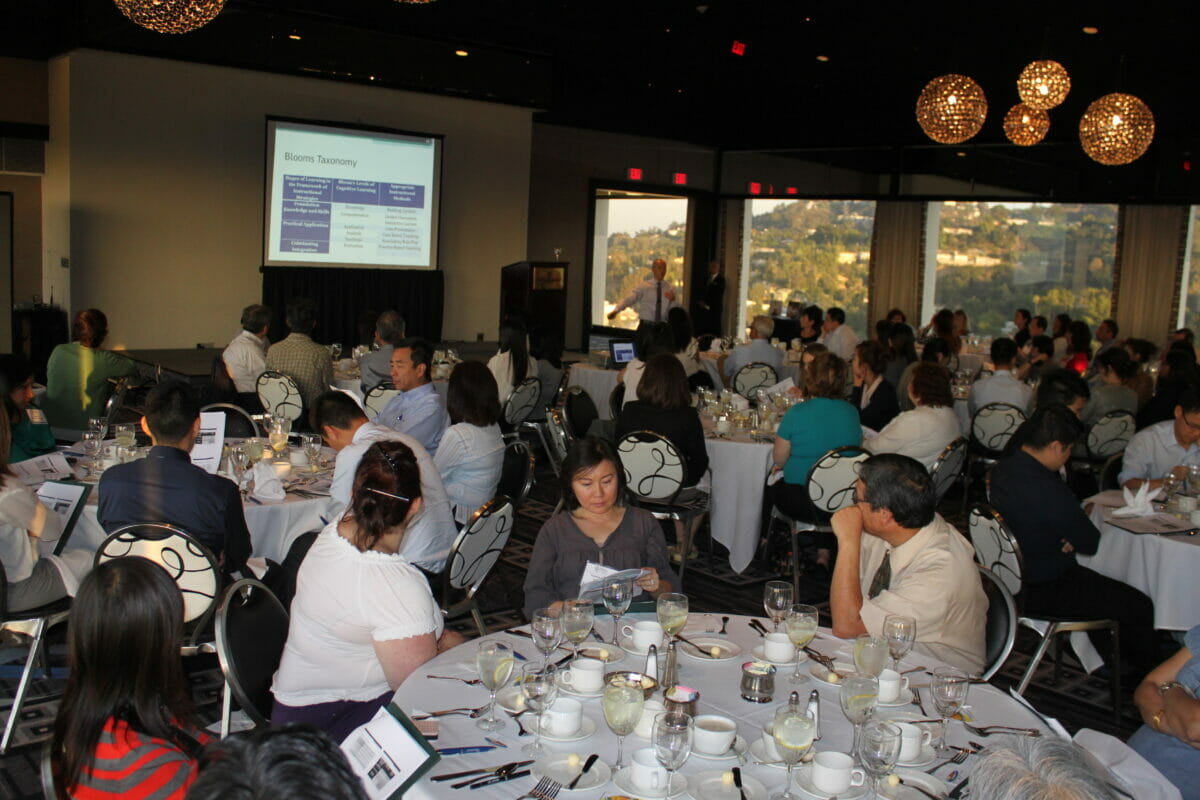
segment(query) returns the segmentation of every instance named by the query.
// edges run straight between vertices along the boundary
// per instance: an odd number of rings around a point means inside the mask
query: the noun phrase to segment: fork
[[[527,798],[531,800],[554,800],[557,796],[561,788],[561,784],[547,777],[543,777],[529,792],[518,796],[515,800],[523,800]]]
[[[1034,737],[1038,737],[1042,735],[1041,731],[1037,729],[1016,727],[1000,725],[976,726],[963,722],[964,728],[974,734],[986,737],[998,733],[1004,733],[1019,734]]]
[[[452,676],[443,676],[430,674],[425,677],[429,679],[454,680],[461,681],[468,685],[481,685],[482,682],[480,678],[468,679]]]
[[[925,770],[926,774],[932,774],[942,767],[950,763],[959,764],[963,764],[971,753],[959,750],[952,757]]]
[[[424,715],[412,717],[413,720],[420,720],[451,715],[466,715],[475,720],[487,710],[488,706],[483,706],[478,708],[459,708],[430,712]]]

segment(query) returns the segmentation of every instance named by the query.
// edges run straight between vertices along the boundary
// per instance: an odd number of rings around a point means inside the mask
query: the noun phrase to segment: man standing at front
[[[430,378],[432,347],[428,341],[418,338],[407,338],[397,343],[392,353],[391,372],[393,387],[401,391],[378,413],[377,422],[399,432],[408,434],[418,441],[430,453],[435,453],[444,432],[449,425],[449,418],[443,401]]]
[[[840,548],[831,583],[830,598],[834,635],[844,639],[867,633],[879,635],[887,614],[903,615],[916,619],[917,651],[977,674],[983,669],[985,653],[985,624],[988,604],[974,561],[974,551],[969,542],[935,512],[937,501],[932,481],[924,467],[914,459],[896,454],[878,454],[861,463],[854,504],[837,512],[832,519],[832,527]]]
[[[607,318],[612,321],[623,309],[632,307],[636,308],[639,318],[638,332],[646,326],[655,323],[665,323],[670,309],[679,305],[676,301],[676,290],[670,282],[665,280],[667,265],[665,259],[657,258],[652,263],[652,279],[641,284],[610,313]]]
[[[819,341],[824,344],[832,352],[848,362],[853,358],[857,346],[860,340],[850,327],[845,324],[845,311],[839,308],[834,307],[827,310],[823,327],[823,333]]]
[[[296,381],[306,407],[310,407],[318,395],[327,390],[333,380],[332,360],[329,349],[314,342],[310,336],[316,324],[316,303],[309,298],[294,298],[288,301],[286,309],[286,321],[290,332],[287,337],[271,346],[267,353],[266,363],[267,369],[283,373]]]

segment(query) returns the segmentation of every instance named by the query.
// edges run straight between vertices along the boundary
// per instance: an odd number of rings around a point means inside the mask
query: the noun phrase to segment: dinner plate
[[[497,692],[496,699],[497,704],[502,708],[507,711],[515,713],[526,710],[527,707],[525,699],[521,692],[520,688],[515,686],[510,686],[501,689]]]
[[[731,748],[719,754],[709,754],[701,752],[693,747],[691,754],[692,756],[703,760],[716,761],[733,760],[746,753],[749,746],[746,740],[739,735],[736,736]]]
[[[826,677],[829,671],[821,664],[813,662],[810,668],[810,674],[819,682],[829,687],[840,688],[841,683],[840,680],[836,682],[828,680]],[[856,672],[854,666],[845,662],[835,661],[834,664],[836,672],[844,675]]]
[[[582,715],[580,728],[574,733],[568,736],[561,736],[553,735],[548,732],[542,732],[541,736],[545,741],[560,742],[571,742],[580,741],[588,738],[595,734],[597,727],[596,722],[587,715]],[[532,732],[536,732],[539,729],[538,718],[534,717],[532,721],[525,726]]]
[[[913,702],[913,693],[909,688],[903,688],[895,700],[889,702],[885,702],[881,700],[877,700],[878,707],[900,707],[908,705]]]
[[[597,644],[592,644],[587,646],[580,646],[579,651],[580,657],[602,660],[608,663],[612,663],[624,659],[625,652],[621,648],[608,644],[603,645]]]
[[[905,767],[923,767],[933,763],[937,754],[931,744],[924,744],[915,760],[898,762],[898,766]]]
[[[556,754],[543,758],[532,765],[531,770],[535,778],[547,777],[561,784],[560,794],[570,791],[581,792],[596,789],[608,783],[611,778],[611,769],[602,759],[596,759],[590,770],[581,777],[573,790],[568,790],[567,786],[579,775],[587,756],[581,754]],[[575,766],[570,765],[571,755],[575,755],[579,759]]]
[[[885,707],[876,709],[875,716],[891,722],[906,722],[915,724],[919,727],[927,725],[940,725],[940,721],[925,722],[933,718],[923,716],[919,713],[905,710],[899,710],[899,707]]]
[[[699,636],[694,638],[689,636],[690,642],[679,642],[678,652],[682,654],[701,661],[726,661],[735,658],[744,651],[738,644],[716,636]],[[720,652],[717,656],[711,656],[709,648],[718,647]],[[704,648],[704,653],[700,652],[699,648]]]
[[[742,773],[742,787],[743,795],[732,781],[726,782],[727,771],[717,770],[707,770],[691,776],[689,783],[689,793],[696,800],[739,800],[743,797],[747,800],[764,800],[768,797],[766,787],[754,777]]]
[[[829,800],[831,794],[819,789],[813,784],[811,779],[812,767],[811,763],[798,766],[794,771],[797,786],[805,796],[825,800]],[[839,792],[836,796],[837,800],[853,800],[867,796],[869,792],[869,788],[865,784],[860,786],[853,786],[845,792]]]
[[[773,664],[777,666],[792,666],[795,662],[794,658],[784,661],[776,661],[766,658],[764,651],[764,645],[758,645],[752,649],[751,654],[758,660]]]
[[[658,800],[662,798],[674,797],[683,793],[688,787],[688,781],[684,776],[677,773],[673,773],[668,793],[643,790],[637,787],[633,782],[630,774],[631,768],[627,766],[617,771],[613,781],[621,792],[632,796],[649,800]]]
[[[899,768],[893,771],[907,783],[921,788],[937,796],[944,796],[948,789],[946,784],[935,777],[918,770]],[[887,796],[896,800],[927,800],[926,796],[916,789],[909,786],[899,785],[891,789],[892,793]],[[881,787],[885,781],[881,780]]]

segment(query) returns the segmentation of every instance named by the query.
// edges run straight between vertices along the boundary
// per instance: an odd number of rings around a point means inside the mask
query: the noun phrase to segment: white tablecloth
[[[618,371],[598,368],[585,362],[576,362],[571,365],[568,384],[572,386],[578,385],[585,390],[595,404],[601,420],[612,420],[609,404],[610,394],[617,384]]]
[[[749,565],[755,554],[759,539],[765,481],[770,469],[772,454],[772,444],[751,441],[747,436],[733,439],[706,438],[706,447],[712,473],[712,488],[710,504],[710,524],[713,538],[730,550],[729,564],[736,573],[742,573]]]

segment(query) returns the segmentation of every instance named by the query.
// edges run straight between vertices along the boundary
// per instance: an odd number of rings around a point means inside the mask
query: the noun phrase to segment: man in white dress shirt
[[[1012,404],[1028,415],[1030,411],[1034,392],[1031,387],[1017,378],[1013,370],[1018,351],[1015,341],[1005,336],[993,340],[990,351],[994,372],[992,376],[982,378],[973,384],[969,405],[972,416],[980,408],[990,403],[998,402]]]
[[[671,282],[665,280],[667,265],[664,259],[659,258],[652,262],[652,279],[641,284],[610,313],[607,318],[612,321],[623,309],[635,307],[639,317],[638,331],[649,324],[666,322],[668,313],[671,308],[678,306],[676,291]]]
[[[835,354],[846,361],[850,361],[860,340],[851,328],[845,324],[845,311],[833,306],[826,311],[823,333],[819,341]]]
[[[1200,463],[1200,397],[1192,389],[1181,394],[1172,419],[1153,424],[1138,432],[1130,441],[1125,450],[1119,481],[1122,486],[1135,490],[1148,481],[1152,489],[1161,488],[1165,475],[1172,474],[1181,478],[1187,478],[1189,467]]]
[[[267,332],[270,320],[270,310],[266,305],[254,304],[243,309],[241,320],[242,328],[223,352],[222,358],[229,372],[238,393],[256,394],[258,377],[266,368]]]
[[[731,380],[742,367],[755,362],[767,363],[779,374],[783,365],[783,352],[769,343],[775,323],[769,316],[759,315],[754,317],[749,328],[749,343],[734,348],[724,362],[724,373],[726,378]]]
[[[333,501],[330,512],[330,519],[341,515],[350,502],[357,466],[366,450],[378,441],[395,441],[404,443],[414,452],[420,472],[422,496],[422,507],[408,528],[400,551],[409,561],[427,572],[438,573],[444,566],[449,549],[458,533],[439,471],[427,451],[418,440],[408,435],[368,421],[365,414],[352,397],[341,391],[329,391],[319,396],[310,413],[313,428],[321,433],[328,445],[338,453],[330,494]]]

